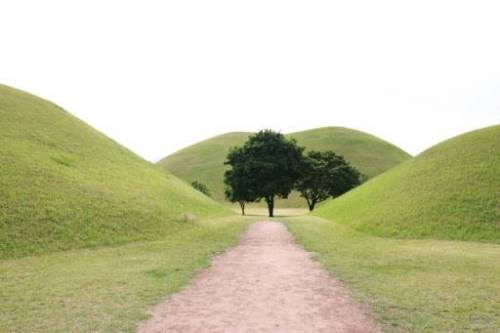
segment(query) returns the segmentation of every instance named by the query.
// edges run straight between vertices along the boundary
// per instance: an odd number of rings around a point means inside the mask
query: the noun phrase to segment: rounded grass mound
[[[299,145],[303,146],[308,150],[332,150],[342,155],[352,164],[368,177],[373,177],[406,160],[412,156],[397,147],[383,140],[369,134],[355,130],[339,127],[326,127],[287,134],[287,138],[295,138]],[[199,181],[207,185],[214,199],[224,203],[224,189],[223,176],[227,167],[224,162],[231,147],[243,145],[251,133],[247,132],[235,132],[221,135],[205,140],[181,150],[161,160],[158,164],[188,182]],[[277,201],[277,207],[307,207],[305,201],[296,194],[292,194],[288,200],[281,200]]]
[[[381,236],[409,238],[424,238],[500,242],[500,126],[493,126],[458,136],[435,146],[416,157],[385,173],[371,180],[360,187],[334,200],[329,201],[320,206],[314,214],[348,225],[357,230]]]
[[[24,92],[0,85],[0,258],[48,252],[56,250],[123,243],[132,241],[156,239],[183,226],[178,217],[187,211],[200,217],[216,216],[228,214],[227,210],[172,175],[139,157],[52,103]]]
[[[185,148],[159,161],[158,164],[173,174],[189,183],[196,181],[206,184],[213,199],[223,202],[225,199],[224,192],[225,186],[223,181],[224,173],[228,168],[224,163],[231,147],[236,146],[242,146],[246,141],[251,133],[247,132],[233,132],[216,136]]]
[[[369,178],[374,177],[399,164],[411,158],[409,154],[396,146],[388,142],[370,134],[360,131],[352,129],[340,127],[324,127],[288,134],[287,136],[296,139],[299,145],[306,147],[306,150],[318,150],[320,151],[331,150],[338,154],[343,156],[363,174]]]

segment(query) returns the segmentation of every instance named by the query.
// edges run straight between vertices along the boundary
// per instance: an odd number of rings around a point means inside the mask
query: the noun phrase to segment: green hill
[[[368,177],[373,177],[408,159],[410,155],[393,145],[376,137],[360,131],[338,127],[326,127],[287,134],[287,137],[296,138],[299,144],[309,149],[320,150],[332,150],[342,155]],[[224,202],[224,192],[223,175],[226,168],[223,164],[231,146],[241,146],[251,133],[245,132],[237,132],[216,136],[183,149],[161,160],[157,163],[177,176],[189,182],[197,180],[206,184],[210,190],[214,199]],[[277,207],[306,207],[305,202],[296,195],[292,195],[289,200],[284,200],[277,203]]]
[[[188,186],[182,181],[137,156],[52,103],[18,90],[0,85],[0,257],[11,257],[65,249],[124,243],[131,241],[156,239],[181,227],[180,214],[189,212],[201,217],[229,214],[227,210]]]
[[[369,178],[376,176],[393,167],[405,161],[411,157],[408,153],[388,142],[367,133],[351,129],[339,127],[325,127],[298,132],[291,133],[286,136],[295,138],[300,145],[312,150],[331,150],[345,157],[348,161]]]
[[[232,132],[213,137],[185,148],[159,161],[158,164],[178,177],[190,183],[197,180],[207,185],[213,198],[221,202],[225,201],[224,190],[223,176],[226,169],[224,162],[231,147],[243,145],[251,133],[245,132]]]
[[[319,207],[315,214],[347,225],[357,230],[381,236],[409,238],[428,238],[500,242],[500,126],[497,125],[458,136],[435,146],[416,157],[375,178],[356,189],[334,200],[325,203]]]

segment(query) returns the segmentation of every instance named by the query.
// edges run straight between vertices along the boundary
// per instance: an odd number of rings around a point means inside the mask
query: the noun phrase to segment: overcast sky
[[[500,6],[497,1],[438,1],[373,1],[255,0],[101,1],[1,0],[0,5],[0,82],[28,91],[55,102],[145,158],[154,161],[185,146],[214,135],[232,131],[250,131],[267,128],[288,132],[323,126],[344,126],[370,132],[415,154],[442,140],[469,130],[500,123]]]

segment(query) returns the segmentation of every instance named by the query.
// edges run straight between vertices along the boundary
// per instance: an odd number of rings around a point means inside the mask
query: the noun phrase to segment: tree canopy
[[[225,172],[225,183],[229,186],[226,195],[231,201],[246,202],[252,202],[264,199],[268,207],[269,217],[274,216],[274,197],[287,198],[294,187],[299,175],[299,168],[301,164],[303,148],[298,146],[295,140],[286,139],[283,134],[269,130],[263,130],[249,137],[248,141],[241,147],[231,149],[225,163],[233,168]]]
[[[243,215],[245,215],[245,207],[247,202],[254,202],[257,197],[252,191],[253,187],[249,184],[250,178],[246,172],[248,172],[247,168],[243,168],[242,164],[234,163],[232,170],[227,170],[225,174],[224,181],[226,185],[225,195],[227,199],[231,202],[238,202],[240,206]],[[242,152],[232,154],[233,157],[235,157]]]
[[[295,187],[306,200],[310,211],[312,211],[317,203],[325,200],[330,197],[336,197],[346,192],[360,184],[361,180],[361,174],[342,157],[331,151],[318,152],[316,151],[310,151],[303,158],[300,165],[300,173]]]

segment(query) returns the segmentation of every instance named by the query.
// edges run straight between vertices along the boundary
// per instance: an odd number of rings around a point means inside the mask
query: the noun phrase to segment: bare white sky
[[[287,132],[323,126],[346,126],[375,134],[415,154],[444,139],[469,130],[500,123],[500,5],[499,1],[461,0],[378,1],[254,0],[103,1],[1,0],[0,5],[0,82],[23,89],[53,101],[147,159],[154,161],[180,148],[211,136],[226,132],[270,128]]]

